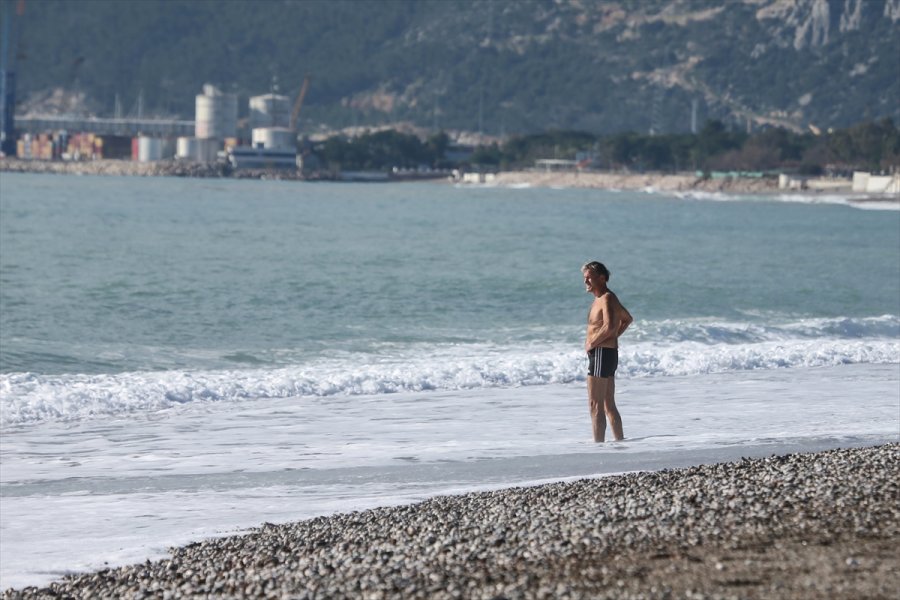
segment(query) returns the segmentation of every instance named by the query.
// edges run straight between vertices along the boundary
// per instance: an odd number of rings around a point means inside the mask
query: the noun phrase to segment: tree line
[[[333,136],[313,149],[326,168],[338,170],[387,170],[393,168],[451,168],[512,170],[532,167],[538,159],[578,160],[581,167],[608,170],[671,172],[688,171],[736,171],[755,172],[784,171],[810,175],[857,170],[880,172],[900,168],[900,129],[888,118],[821,133],[797,133],[781,128],[771,128],[751,133],[729,129],[720,121],[710,121],[696,134],[647,135],[630,132],[608,135],[599,135],[576,131],[555,131],[511,137],[505,142],[479,146],[464,158],[453,152],[449,136],[442,131],[423,140],[414,135],[388,130],[355,137]]]

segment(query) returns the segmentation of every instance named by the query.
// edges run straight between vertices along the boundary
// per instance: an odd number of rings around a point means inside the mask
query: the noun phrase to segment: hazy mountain
[[[867,119],[890,117],[900,122],[900,0],[418,0],[228,0],[25,0],[25,14],[19,19],[18,80],[20,98],[37,102],[57,87],[83,95],[80,108],[111,116],[118,96],[125,113],[136,111],[140,94],[144,112],[193,118],[194,96],[207,81],[239,94],[246,111],[246,97],[269,91],[276,76],[280,91],[294,97],[307,73],[312,83],[302,112],[302,128],[404,121],[450,129],[481,130],[493,134],[567,128],[603,133],[626,130],[689,131],[694,104],[699,124],[712,117],[733,123],[778,124],[796,128],[845,126]]]

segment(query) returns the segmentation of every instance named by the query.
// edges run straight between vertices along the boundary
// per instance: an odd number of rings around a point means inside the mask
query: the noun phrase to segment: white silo
[[[197,138],[187,137],[178,137],[177,141],[176,158],[194,161],[198,160],[198,142]]]
[[[281,127],[260,127],[252,130],[252,145],[254,148],[275,149],[296,149],[296,134],[292,129]]]
[[[138,162],[151,162],[161,160],[163,156],[163,140],[147,136],[138,136]]]
[[[290,124],[290,99],[286,96],[271,93],[263,95],[251,97],[249,101],[249,122],[251,130],[259,128],[287,128]]]
[[[217,139],[222,140],[229,137],[236,137],[237,131],[237,97],[233,94],[222,93],[214,85],[207,84],[203,86],[204,93],[196,96],[195,136],[200,139]]]

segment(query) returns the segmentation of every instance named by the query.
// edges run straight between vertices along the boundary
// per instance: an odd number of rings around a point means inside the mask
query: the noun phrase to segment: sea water
[[[65,573],[161,556],[169,546],[276,522],[418,500],[432,495],[797,451],[898,441],[900,434],[900,216],[896,202],[860,203],[838,196],[751,197],[572,190],[459,187],[446,184],[321,184],[289,182],[19,175],[0,176],[0,579],[3,587],[43,583]],[[590,441],[582,344],[590,295],[584,292],[579,266],[596,258],[612,270],[610,285],[636,319],[622,341],[617,393],[627,441],[598,445]]]

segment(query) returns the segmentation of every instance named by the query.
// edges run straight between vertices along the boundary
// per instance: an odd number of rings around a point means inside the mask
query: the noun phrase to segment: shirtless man
[[[607,268],[601,263],[594,261],[585,264],[582,269],[586,291],[596,296],[589,311],[585,348],[589,358],[589,368],[587,378],[588,395],[594,442],[605,442],[606,419],[608,418],[615,440],[624,440],[622,424],[614,399],[615,387],[614,376],[618,361],[618,339],[633,321],[631,314],[625,309],[616,296],[607,286],[610,274]]]

